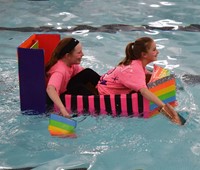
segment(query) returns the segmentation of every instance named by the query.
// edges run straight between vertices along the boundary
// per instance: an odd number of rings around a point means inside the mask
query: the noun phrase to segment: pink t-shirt
[[[51,68],[48,72],[47,77],[48,75],[47,80],[48,81],[47,85],[51,85],[55,87],[59,95],[65,92],[66,90],[67,85],[70,79],[78,73],[83,70],[83,67],[79,65],[72,65],[72,67],[68,67],[62,60],[58,60],[58,62],[52,67]]]
[[[113,69],[109,70],[107,73],[102,76],[101,76],[100,80],[97,85],[98,90],[99,94],[105,95],[108,94],[127,94],[134,90],[135,91],[137,92],[138,91],[142,88],[147,88],[146,81],[146,76],[145,74],[149,72],[144,68],[143,69],[142,62],[139,60],[133,60],[130,65],[125,66],[123,65],[118,66]]]

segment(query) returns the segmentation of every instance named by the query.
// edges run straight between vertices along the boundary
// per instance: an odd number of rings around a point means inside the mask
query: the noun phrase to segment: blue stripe
[[[56,114],[51,114],[50,117],[50,119],[60,122],[70,125],[76,127],[77,126],[77,122],[74,120],[61,116],[60,116]]]
[[[172,96],[174,97],[171,97],[162,101],[165,103],[169,103],[172,102],[176,100],[176,96]],[[157,105],[153,103],[153,104],[150,105],[150,109],[151,111],[158,107]]]

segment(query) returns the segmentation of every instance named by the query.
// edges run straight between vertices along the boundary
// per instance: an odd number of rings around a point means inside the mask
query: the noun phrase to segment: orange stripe
[[[175,83],[175,79],[171,79],[173,80],[170,80],[166,82],[151,88],[148,89],[152,92],[155,92],[161,89],[168,87],[168,86],[176,84]]]
[[[49,133],[52,135],[65,135],[74,134],[72,133],[64,133],[57,131],[49,130]]]
[[[63,129],[61,129],[57,127],[50,125],[48,126],[48,130],[62,133],[66,134],[71,133],[73,132],[71,130],[71,132],[67,130]]]
[[[67,138],[67,137],[71,138],[75,138],[78,136],[74,133],[66,134],[61,133],[57,133],[53,131],[49,131],[51,136],[63,138]]]
[[[31,36],[18,47],[23,48],[29,48],[35,43],[36,39],[36,35],[34,34]]]
[[[167,87],[157,90],[159,91],[152,92],[157,96],[159,96],[166,95],[166,94],[174,92],[175,95],[176,93],[175,94],[176,86],[174,85],[172,85]]]

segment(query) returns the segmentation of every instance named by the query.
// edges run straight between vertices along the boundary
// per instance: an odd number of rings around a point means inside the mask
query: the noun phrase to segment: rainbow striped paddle
[[[49,132],[52,135],[50,136],[63,137],[77,137],[75,133],[75,129],[77,125],[77,122],[75,120],[64,117],[57,114],[51,114],[50,116],[48,128]]]

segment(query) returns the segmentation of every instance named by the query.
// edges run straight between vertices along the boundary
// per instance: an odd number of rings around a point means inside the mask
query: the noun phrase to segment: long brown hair
[[[67,38],[63,38],[58,44],[54,50],[51,57],[49,61],[46,65],[45,68],[45,72],[47,73],[53,65],[55,65],[59,59],[62,59],[65,55],[67,53],[72,53],[75,47],[79,42],[79,41],[71,37],[65,37]]]
[[[132,60],[136,60],[141,58],[142,54],[142,52],[147,52],[150,47],[150,46],[153,41],[153,39],[149,37],[142,37],[138,39],[134,42],[129,43],[126,47],[125,52],[126,55],[124,59],[120,62],[119,63],[118,65],[124,64],[122,65],[128,65],[130,64]]]

